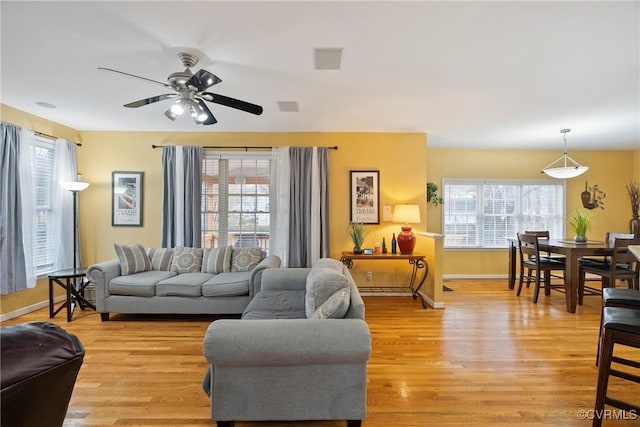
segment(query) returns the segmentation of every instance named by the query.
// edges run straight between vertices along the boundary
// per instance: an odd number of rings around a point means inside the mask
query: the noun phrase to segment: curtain
[[[271,175],[270,179],[271,185],[271,195],[270,222],[271,226],[270,239],[270,253],[280,257],[282,267],[286,267],[290,264],[288,258],[289,236],[290,200],[290,160],[289,147],[274,147],[272,152]]]
[[[61,183],[65,181],[77,181],[77,163],[74,143],[59,138],[55,142],[55,155],[53,200],[52,211],[52,241],[61,243],[54,260],[55,270],[73,268],[75,255],[78,266],[82,266],[80,242],[76,240],[76,253],[73,255],[73,238],[74,234],[73,225],[74,214],[81,215],[74,212],[73,193],[63,188]],[[76,238],[79,239],[80,233],[76,228]]]
[[[7,294],[27,288],[27,273],[25,263],[26,258],[22,238],[22,218],[21,189],[19,173],[19,167],[21,146],[20,142],[20,127],[5,123],[1,123],[2,140],[0,147],[0,294]]]
[[[201,247],[201,173],[203,154],[203,147],[189,147],[177,146],[175,147],[163,147],[162,157],[163,177],[162,222],[162,247],[174,247],[178,246]]]
[[[320,258],[329,256],[329,227],[328,204],[328,149],[316,147],[291,147],[289,151],[289,178],[290,182],[288,236],[288,247],[286,251],[288,262],[287,267],[310,267]]]

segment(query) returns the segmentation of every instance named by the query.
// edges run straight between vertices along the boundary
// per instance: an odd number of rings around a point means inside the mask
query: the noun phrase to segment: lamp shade
[[[397,241],[398,247],[402,255],[412,255],[416,242],[416,236],[411,230],[410,223],[420,223],[420,213],[418,205],[396,205],[394,209],[393,222],[403,223],[402,232],[398,234]]]
[[[89,185],[89,183],[78,181],[62,181],[60,184],[64,189],[70,191],[75,192],[79,192],[85,190]]]
[[[567,179],[576,177],[586,172],[590,168],[585,166],[564,166],[566,167],[548,168],[544,169],[541,171],[553,178],[562,179]]]
[[[419,205],[410,205],[406,204],[404,205],[397,205],[394,207],[393,222],[400,223],[410,224],[411,223],[421,223]]]

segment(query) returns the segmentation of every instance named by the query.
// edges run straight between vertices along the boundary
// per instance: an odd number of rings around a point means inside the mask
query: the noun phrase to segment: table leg
[[[71,298],[72,293],[71,292],[71,285],[72,287],[71,279],[67,278],[66,284],[67,312],[67,321],[70,322],[72,321],[72,318],[74,306],[73,302]]]
[[[509,264],[508,279],[508,283],[509,289],[515,289],[516,267],[516,256],[517,258],[516,247],[514,242],[510,242],[509,251]]]
[[[420,297],[423,308],[427,308],[428,304],[423,294],[419,292],[425,281],[428,273],[428,264],[422,259],[410,259],[409,262],[413,267],[410,282],[410,286],[412,293],[413,299],[417,299],[418,295]],[[414,290],[415,280],[419,269],[424,269],[424,272],[420,282]]]
[[[572,251],[566,256],[565,281],[566,308],[569,313],[575,313],[577,305],[578,279],[579,259],[576,251]]]

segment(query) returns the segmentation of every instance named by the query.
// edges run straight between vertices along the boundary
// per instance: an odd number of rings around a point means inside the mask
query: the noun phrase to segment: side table
[[[412,267],[412,271],[409,283],[409,288],[414,299],[420,296],[422,307],[427,308],[428,304],[426,298],[420,290],[426,279],[428,272],[428,265],[423,254],[414,253],[409,255],[397,254],[374,254],[370,255],[358,254],[346,251],[342,253],[340,260],[347,268],[351,269],[353,265],[353,260],[407,260]],[[416,285],[417,274],[420,269],[425,270],[417,286]]]
[[[48,275],[49,283],[49,303],[50,319],[56,316],[65,306],[67,310],[67,321],[71,322],[75,307],[78,306],[83,310],[87,307],[91,307],[95,311],[96,307],[84,297],[84,290],[90,282],[86,280],[86,268],[78,268],[74,269],[66,269],[53,272]],[[56,309],[54,306],[54,284],[57,284],[66,290],[66,300]]]

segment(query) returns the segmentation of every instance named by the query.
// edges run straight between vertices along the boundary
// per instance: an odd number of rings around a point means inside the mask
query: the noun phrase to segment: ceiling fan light
[[[177,115],[172,112],[171,108],[170,108],[164,113],[166,117],[173,121],[176,119]]]
[[[182,105],[181,99],[176,102],[170,107],[170,111],[177,116],[182,115],[184,112],[184,108]]]

